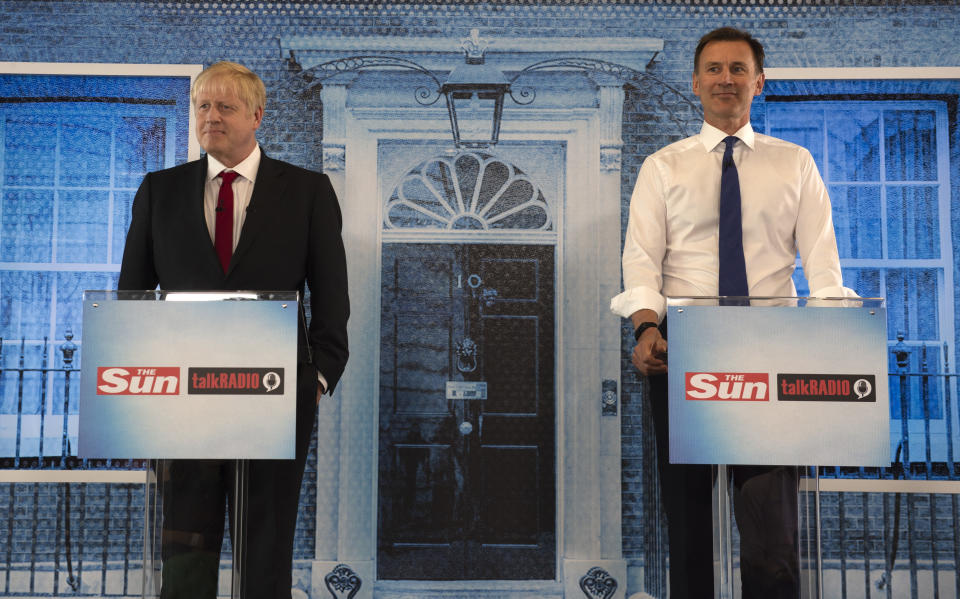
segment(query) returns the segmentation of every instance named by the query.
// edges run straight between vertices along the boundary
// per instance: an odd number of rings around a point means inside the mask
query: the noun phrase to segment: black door
[[[553,246],[389,244],[383,246],[380,385],[378,577],[382,579],[549,579],[555,578],[554,349]],[[484,382],[487,399],[480,399]]]

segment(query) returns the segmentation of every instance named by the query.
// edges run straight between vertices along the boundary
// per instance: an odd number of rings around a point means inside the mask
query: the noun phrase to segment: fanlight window
[[[482,230],[520,230],[553,231],[553,225],[549,207],[540,188],[521,169],[487,153],[473,151],[460,153],[451,157],[434,157],[420,164],[404,176],[393,191],[386,205],[384,224],[386,229]]]

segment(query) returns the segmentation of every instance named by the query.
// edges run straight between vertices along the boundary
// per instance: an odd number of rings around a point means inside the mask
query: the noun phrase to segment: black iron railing
[[[140,596],[142,592],[145,543],[145,487],[149,463],[145,460],[79,459],[76,455],[76,437],[79,394],[79,349],[68,332],[59,344],[21,339],[12,344],[0,338],[0,596],[76,596],[121,597]],[[300,503],[307,515],[298,521],[294,552],[295,560],[312,559],[315,524],[309,516],[315,505],[311,483],[316,481],[316,430],[313,431]],[[227,535],[221,555],[221,569],[229,570],[233,552]]]
[[[892,436],[894,459],[890,468],[855,468],[821,467],[821,545],[826,596],[844,599],[848,597],[889,598],[960,597],[960,476],[955,459],[956,401],[956,373],[950,372],[947,346],[907,346],[900,334],[892,352],[896,367],[890,374],[891,400],[900,419],[892,420],[900,435]],[[935,369],[943,359],[943,371],[934,371],[930,365],[930,357],[936,356]]]
[[[5,418],[7,439],[0,438],[0,477],[0,513],[0,595],[121,596],[138,594],[143,554],[143,483],[106,481],[105,473],[143,475],[145,462],[128,460],[81,460],[75,457],[73,417],[77,414],[79,371],[77,366],[78,350],[69,333],[59,345],[21,341],[11,344],[0,339],[0,418]],[[896,397],[896,414],[908,416],[893,421],[901,434],[894,438],[897,458],[890,468],[821,467],[821,545],[825,582],[830,597],[960,597],[960,493],[960,478],[955,459],[956,380],[946,361],[947,351],[936,346],[907,346],[902,340],[891,349],[896,368],[890,375],[891,395]],[[929,485],[917,493],[898,485],[922,482]]]
[[[130,460],[83,460],[76,458],[75,438],[79,375],[76,363],[78,348],[69,331],[60,345],[53,348],[46,338],[39,344],[22,339],[12,347],[0,337],[0,415],[10,425],[2,429],[15,435],[0,440],[0,513],[0,595],[75,596],[129,596],[141,594],[139,578],[142,574],[144,497],[143,482],[95,482],[99,480],[133,480],[144,476],[145,462]],[[98,471],[131,471],[129,476],[102,477]],[[4,368],[12,360],[15,368]]]

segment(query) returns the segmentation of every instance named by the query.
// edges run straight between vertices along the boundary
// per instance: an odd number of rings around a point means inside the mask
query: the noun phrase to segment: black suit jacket
[[[272,159],[263,154],[238,244],[226,274],[222,270],[204,218],[203,197],[207,164],[206,158],[146,175],[134,199],[131,224],[126,240],[118,286],[122,290],[210,291],[215,290],[300,291],[303,296],[305,282],[310,291],[310,327],[301,320],[298,359],[312,362],[333,390],[341,375],[348,357],[346,324],[349,313],[345,258],[341,234],[342,221],[338,200],[327,176]]]

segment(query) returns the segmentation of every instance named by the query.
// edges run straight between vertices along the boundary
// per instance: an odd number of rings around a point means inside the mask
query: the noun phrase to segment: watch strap
[[[640,336],[649,328],[658,326],[658,324],[654,322],[647,321],[642,323],[635,329],[634,334],[635,340],[639,340]]]

